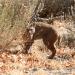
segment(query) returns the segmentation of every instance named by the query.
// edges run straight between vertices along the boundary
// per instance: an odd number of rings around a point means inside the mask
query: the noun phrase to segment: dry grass
[[[65,48],[57,49],[57,53],[55,57],[53,58],[55,59],[47,59],[47,54],[48,56],[47,51],[44,51],[44,52],[38,49],[37,45],[35,50],[35,48],[36,47],[31,48],[34,49],[32,52],[32,54],[28,54],[26,55],[21,53],[15,54],[11,54],[7,52],[3,52],[3,54],[1,51],[0,56],[0,75],[30,75],[28,74],[32,75],[30,74],[35,75],[40,75],[38,74],[43,75],[48,75],[51,70],[60,70],[64,69],[75,68],[75,59],[73,56],[72,58],[72,53],[74,53],[75,51],[73,50],[68,49],[70,48],[63,49]],[[69,71],[71,72],[69,73],[73,75],[74,72],[73,71]],[[44,69],[46,70],[42,70],[42,68]],[[33,73],[31,72],[33,69]],[[50,71],[45,71],[48,70]]]

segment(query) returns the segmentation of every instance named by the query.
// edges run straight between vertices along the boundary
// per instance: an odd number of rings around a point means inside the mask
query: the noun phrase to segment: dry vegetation
[[[60,43],[58,47],[57,42],[56,44],[56,54],[54,58],[53,59],[49,59],[47,58],[51,53],[52,52],[48,51],[43,42],[42,39],[36,40],[35,41],[29,51],[29,54],[24,54],[22,53],[23,47],[23,41],[24,43],[22,36],[24,33],[26,29],[26,28],[29,24],[30,19],[32,15],[37,4],[37,1],[39,0],[0,0],[0,75],[75,75],[75,16],[73,16],[73,18],[68,19],[68,18],[65,20],[54,19],[52,26],[53,26],[61,37]],[[19,53],[14,54],[16,50]],[[25,39],[27,37],[26,35]]]
[[[55,74],[59,75],[63,74],[70,75],[74,75],[75,73],[75,57],[72,57],[73,53],[75,53],[75,51],[68,48],[63,48],[57,49],[57,52],[55,57],[53,58],[55,59],[47,59],[47,57],[49,53],[48,51],[43,51],[39,50],[39,46],[38,48],[39,45],[36,46],[36,44],[40,43],[38,41],[36,42],[35,43],[32,49],[32,54],[30,54],[26,55],[22,53],[14,54],[9,53],[5,52],[1,53],[3,52],[0,52],[0,75],[50,75],[48,74],[57,75]]]

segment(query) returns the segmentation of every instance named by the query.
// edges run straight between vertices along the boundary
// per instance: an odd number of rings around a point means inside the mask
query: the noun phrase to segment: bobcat
[[[56,52],[56,50],[54,46],[54,44],[56,41],[58,37],[57,33],[54,28],[53,30],[53,26],[52,28],[49,24],[46,25],[45,23],[37,22],[36,21],[35,26],[31,26],[28,30],[30,34],[31,40],[24,45],[26,45],[25,50],[26,54],[27,53],[30,47],[31,45],[32,47],[32,45],[34,41],[34,40],[39,39],[41,39],[42,38],[44,43],[47,47],[47,48],[51,50],[52,54],[53,55],[49,56],[49,59],[51,59],[55,56]],[[50,26],[47,26],[48,25]]]

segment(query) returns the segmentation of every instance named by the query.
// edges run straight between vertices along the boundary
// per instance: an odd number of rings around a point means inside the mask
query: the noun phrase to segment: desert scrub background
[[[16,45],[24,43],[23,42],[22,36],[25,31],[27,26],[30,25],[29,23],[31,19],[32,15],[33,17],[34,11],[39,1],[40,3],[40,0],[39,0],[0,0],[0,48],[4,47],[2,48],[4,48],[9,46],[11,42],[11,46],[13,44],[15,43],[13,43],[12,43],[15,39],[15,42]],[[64,36],[65,33],[64,32],[65,30],[66,32],[70,29],[69,35],[71,33],[70,37],[73,41],[75,39],[75,35],[74,33],[75,31],[73,31],[75,27],[74,25],[75,23],[74,24],[75,18],[75,17],[74,15],[72,21],[66,21],[68,22],[62,21],[61,20],[61,27],[63,27],[63,29],[64,31],[62,32],[62,36],[64,41],[63,41],[65,44],[65,37],[66,35]],[[43,7],[43,5],[41,7],[41,3],[42,4],[44,4],[43,0],[42,1],[40,4],[40,6],[39,6],[37,11],[40,11]],[[54,22],[55,28],[58,22],[58,25],[59,25],[60,23],[59,21],[55,20]],[[63,30],[58,27],[60,26],[58,26],[57,29],[58,32],[62,31]],[[63,26],[64,24],[65,26],[64,28]],[[73,20],[73,24],[72,22]],[[55,23],[56,21],[57,23]],[[69,39],[68,37],[67,39]],[[71,24],[68,24],[69,23]],[[66,30],[67,28],[67,31]]]
[[[18,43],[16,44],[22,43],[21,39],[22,41],[22,35],[25,30],[27,25],[28,25],[30,17],[31,17],[33,11],[30,10],[34,10],[35,7],[34,7],[36,4],[37,0],[30,0],[32,1],[28,0],[0,0],[0,47],[3,48],[1,47],[6,47],[8,45],[14,40],[15,40],[17,41],[18,39]]]

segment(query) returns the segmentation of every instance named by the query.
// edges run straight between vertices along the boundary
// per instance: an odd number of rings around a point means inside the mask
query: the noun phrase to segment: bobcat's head
[[[30,33],[31,40],[32,39],[35,32],[35,27],[31,26],[32,27],[28,28],[28,32]]]

